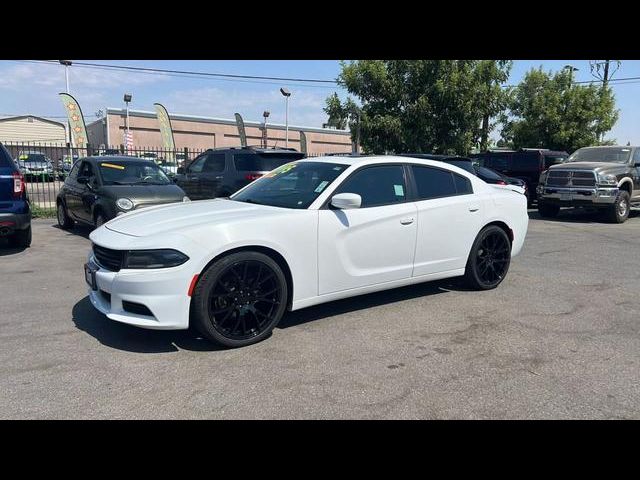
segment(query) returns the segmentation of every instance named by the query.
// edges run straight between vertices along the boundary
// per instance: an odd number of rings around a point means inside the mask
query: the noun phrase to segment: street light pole
[[[69,80],[69,73],[68,68],[72,65],[72,61],[68,60],[59,60],[59,63],[64,66],[65,76],[66,93],[70,95]],[[71,125],[69,121],[67,123],[69,151],[69,160],[72,165],[73,163],[73,143],[71,131]]]
[[[286,135],[285,140],[285,147],[288,147],[288,135],[289,131],[288,127],[288,123],[289,101],[289,97],[291,96],[291,92],[287,89],[281,87],[280,91],[285,98],[286,103],[285,122]]]
[[[124,94],[124,100],[126,107],[125,129],[126,135],[125,142],[125,146],[128,153],[129,150],[129,140],[130,136],[129,119],[129,103],[130,103],[132,99],[132,95],[130,94]]]

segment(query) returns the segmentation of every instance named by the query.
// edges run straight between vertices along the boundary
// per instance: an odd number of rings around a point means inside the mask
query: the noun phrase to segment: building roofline
[[[52,120],[42,117],[35,115],[26,114],[26,115],[15,116],[7,117],[0,118],[0,122],[8,121],[13,120],[18,120],[26,118],[34,118],[39,120],[66,128],[64,123]]]
[[[235,119],[227,119],[223,118],[180,114],[174,114],[172,113],[168,116],[173,120],[196,121],[207,123],[213,123],[231,125],[236,125]],[[350,130],[331,129],[305,126],[289,125],[289,130],[320,133],[327,133],[345,135],[350,135]],[[156,118],[156,112],[140,110],[133,110],[129,109],[129,116],[135,116],[151,118]],[[127,111],[123,108],[118,108],[108,107],[105,114],[116,114],[125,115]],[[243,120],[246,126],[258,127],[262,127],[262,122],[251,121]],[[268,123],[269,128],[280,130],[284,130],[286,126],[282,124]]]

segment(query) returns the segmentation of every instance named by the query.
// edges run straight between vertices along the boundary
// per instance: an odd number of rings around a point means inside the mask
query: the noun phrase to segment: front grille
[[[546,185],[553,187],[594,187],[596,184],[594,173],[589,171],[577,171],[555,170],[550,170],[547,178]]]
[[[126,251],[108,249],[94,244],[93,247],[94,256],[99,266],[107,270],[114,271],[118,271],[122,268],[125,252]]]

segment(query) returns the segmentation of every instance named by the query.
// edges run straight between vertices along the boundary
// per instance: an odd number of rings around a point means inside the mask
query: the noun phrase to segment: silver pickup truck
[[[630,146],[599,146],[578,149],[563,163],[552,166],[541,174],[537,189],[538,201],[538,211],[542,217],[553,217],[557,215],[561,207],[586,207],[602,209],[607,216],[608,220],[614,223],[623,223],[627,219],[631,208],[640,208],[640,147]]]

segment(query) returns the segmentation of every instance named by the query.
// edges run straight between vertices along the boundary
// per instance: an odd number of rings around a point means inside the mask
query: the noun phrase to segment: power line
[[[72,66],[82,66],[105,69],[111,69],[131,71],[170,74],[187,75],[235,79],[270,80],[309,83],[332,84],[337,84],[336,80],[301,78],[275,77],[268,76],[246,75],[205,72],[192,71],[188,70],[178,70],[154,68],[129,66],[130,65],[111,65],[74,61]],[[33,60],[33,62],[44,63],[59,63],[55,60]]]

